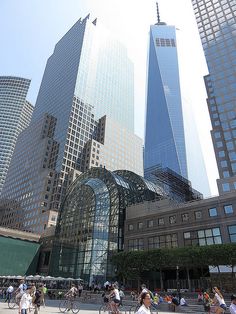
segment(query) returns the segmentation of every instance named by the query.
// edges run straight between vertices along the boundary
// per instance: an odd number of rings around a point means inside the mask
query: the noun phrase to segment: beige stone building
[[[111,171],[119,170],[124,169],[134,172],[139,175],[143,176],[143,146],[142,139],[140,138],[132,132],[126,129],[116,122],[104,115],[99,121],[98,126],[97,140],[92,139],[87,142],[85,150],[85,170],[94,167],[102,166]]]

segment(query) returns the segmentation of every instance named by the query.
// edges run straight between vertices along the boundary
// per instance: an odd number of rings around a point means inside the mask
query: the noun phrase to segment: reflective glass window
[[[217,209],[215,208],[211,208],[208,210],[209,214],[210,217],[214,217],[217,216]]]
[[[214,229],[209,229],[201,230],[197,232],[199,244],[200,246],[209,245],[217,244],[221,244],[222,242],[220,230],[220,228],[212,228]]]
[[[232,204],[228,204],[230,205],[224,205],[224,211],[226,214],[230,214],[233,213],[233,208]]]
[[[230,225],[232,226],[228,226],[228,230],[230,238],[231,243],[232,242],[236,242],[236,225]]]
[[[226,192],[230,191],[230,187],[229,183],[223,183],[222,186],[223,191]]]

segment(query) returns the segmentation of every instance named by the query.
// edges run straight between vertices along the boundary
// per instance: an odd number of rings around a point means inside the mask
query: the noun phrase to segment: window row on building
[[[203,219],[203,212],[200,210],[196,210],[198,211],[194,211],[194,215],[192,218],[192,216],[189,212],[178,214],[169,215],[168,217],[161,217],[156,219],[152,219],[148,218],[143,220],[136,223],[128,224],[128,230],[131,231],[138,229],[138,230],[146,228],[152,228],[157,226],[161,226],[171,224],[175,224],[179,222],[188,222],[190,221]],[[218,207],[213,207],[208,209],[208,217],[216,217],[222,215],[221,209],[216,208]],[[226,215],[230,215],[234,213],[234,209],[232,204],[226,204],[228,205],[223,205],[223,214]]]
[[[178,233],[171,233],[159,235],[154,235],[146,237],[141,237],[133,239],[128,239],[128,251],[142,250],[149,249],[147,250],[162,248],[173,248],[179,246],[178,238],[182,237],[183,243],[184,241],[184,246],[201,246],[217,244],[223,244],[222,238],[221,231],[220,227],[215,227],[213,228],[201,229],[197,230]],[[227,226],[228,233],[230,242],[236,242],[236,224]]]

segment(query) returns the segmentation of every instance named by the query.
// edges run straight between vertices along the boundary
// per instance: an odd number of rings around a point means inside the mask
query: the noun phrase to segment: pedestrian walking
[[[19,307],[19,312],[17,313],[22,314],[28,314],[30,312],[30,308],[32,304],[31,287],[27,287],[27,289],[23,294],[20,300]]]
[[[78,292],[80,298],[83,290],[83,286],[81,282],[79,282],[78,287]]]
[[[33,293],[32,299],[32,303],[35,309],[34,312],[34,314],[38,314],[40,309],[40,306],[42,301],[41,297],[42,293],[41,285],[38,289],[37,287],[36,289]]]
[[[231,297],[231,304],[229,308],[231,314],[236,314],[236,294],[233,294]]]
[[[180,306],[179,305],[179,301],[175,293],[172,294],[171,307],[171,309],[174,313],[176,311],[176,307]]]
[[[200,290],[198,294],[198,295],[197,299],[198,297],[198,302],[201,303],[203,302],[203,294]]]
[[[139,309],[135,314],[151,314],[150,310],[151,302],[151,297],[149,293],[147,292],[143,292],[140,296],[140,305],[141,305]]]

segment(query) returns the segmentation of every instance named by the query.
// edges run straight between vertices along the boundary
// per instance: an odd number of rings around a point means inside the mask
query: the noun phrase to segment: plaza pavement
[[[59,308],[58,310],[59,301],[57,300],[46,300],[46,305],[45,307],[41,306],[40,314],[59,313],[60,313]],[[196,314],[202,314],[204,313],[201,305],[194,305],[184,308],[178,308],[175,313]],[[100,304],[87,304],[81,303],[81,308],[79,314],[98,314],[98,310],[100,306]],[[7,303],[0,302],[0,314],[18,314],[18,308],[10,309],[8,307]],[[164,311],[160,310],[158,310],[158,314],[173,314],[173,312]],[[122,314],[129,314],[129,312],[121,311]],[[34,310],[31,310],[30,314],[34,314]],[[67,313],[71,313],[71,310],[70,312]]]

